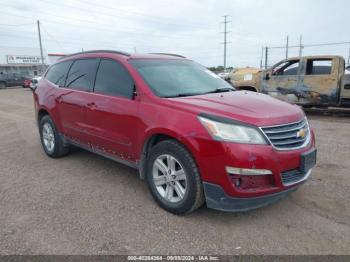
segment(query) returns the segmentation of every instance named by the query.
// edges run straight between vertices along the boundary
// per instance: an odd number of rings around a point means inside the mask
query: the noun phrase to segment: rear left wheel
[[[55,158],[63,156],[67,154],[69,150],[69,145],[65,144],[62,138],[58,132],[56,127],[49,115],[45,115],[40,119],[39,128],[41,140],[42,145],[46,154],[51,157]]]

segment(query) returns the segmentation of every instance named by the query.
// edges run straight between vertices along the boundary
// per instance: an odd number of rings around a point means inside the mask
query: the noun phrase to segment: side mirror
[[[350,65],[347,65],[349,66],[345,67],[346,70],[350,71]]]

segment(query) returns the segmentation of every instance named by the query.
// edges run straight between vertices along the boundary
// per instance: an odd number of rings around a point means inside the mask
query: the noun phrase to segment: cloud
[[[308,1],[294,0],[282,1],[224,0],[218,1],[180,0],[176,1],[166,0],[95,1],[91,0],[65,0],[61,1],[49,0],[27,1],[21,0],[11,1],[7,0],[2,5],[1,24],[21,24],[26,23],[31,25],[14,27],[0,26],[1,45],[37,47],[38,43],[35,23],[37,19],[41,20],[44,47],[48,52],[67,53],[91,49],[114,49],[133,52],[135,47],[138,52],[171,52],[183,54],[208,66],[223,64],[223,36],[222,15],[230,15],[231,23],[227,26],[231,32],[228,36],[228,64],[236,66],[258,66],[260,62],[261,47],[267,45],[271,46],[284,45],[286,34],[290,36],[291,44],[296,44],[301,33],[305,43],[349,41],[343,37],[350,35],[350,29],[346,26],[347,12],[350,8],[350,1]],[[315,49],[304,49],[305,54],[314,52],[347,55],[348,46],[340,46]],[[270,60],[276,62],[284,57],[284,49],[272,50]],[[294,48],[290,53],[297,52]]]

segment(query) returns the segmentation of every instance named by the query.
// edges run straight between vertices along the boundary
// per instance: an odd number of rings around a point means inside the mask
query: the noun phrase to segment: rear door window
[[[98,59],[92,58],[94,59],[82,59],[74,61],[74,62],[70,69],[67,77],[66,86],[68,88],[86,91],[88,91],[92,88],[95,76],[97,64],[98,64]]]
[[[332,70],[332,59],[309,59],[307,62],[306,74],[309,75],[327,75],[331,74]]]
[[[66,77],[67,73],[72,62],[73,61],[65,61],[67,62],[62,62],[54,65],[50,68],[46,75],[46,79],[51,82],[59,86],[64,86],[64,84]]]
[[[102,59],[99,66],[97,74],[95,83],[94,92],[111,95],[124,97],[128,98],[132,98],[133,93],[134,89],[134,83],[132,78],[126,69],[119,62],[112,60],[106,59]]]

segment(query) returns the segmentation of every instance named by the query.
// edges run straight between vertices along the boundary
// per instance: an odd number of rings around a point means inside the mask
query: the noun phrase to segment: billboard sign
[[[40,56],[26,55],[7,55],[7,63],[10,64],[41,64],[41,58]]]

